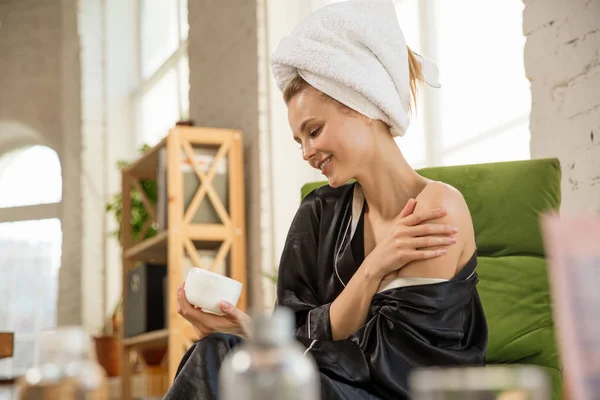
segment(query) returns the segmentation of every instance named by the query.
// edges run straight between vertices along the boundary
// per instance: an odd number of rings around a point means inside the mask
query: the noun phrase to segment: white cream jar
[[[220,308],[220,301],[226,301],[235,306],[236,306],[242,291],[242,283],[220,274],[199,268],[193,267],[188,273],[185,283],[185,292],[187,300],[193,305],[200,308],[205,312],[211,313],[219,315],[224,315]]]

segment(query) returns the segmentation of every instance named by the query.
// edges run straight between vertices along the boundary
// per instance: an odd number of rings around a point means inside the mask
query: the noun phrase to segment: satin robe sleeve
[[[277,306],[289,307],[295,314],[296,322],[296,336],[315,340],[332,340],[329,310],[331,303],[322,302],[318,294],[318,282],[317,269],[319,234],[322,205],[313,190],[302,202],[291,224],[282,254],[279,269],[277,289]]]

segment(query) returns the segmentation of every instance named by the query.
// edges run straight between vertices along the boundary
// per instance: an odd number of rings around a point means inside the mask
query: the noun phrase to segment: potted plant
[[[94,337],[94,342],[98,363],[102,366],[106,373],[107,377],[115,377],[120,376],[120,346],[118,334],[120,327],[121,301],[119,301],[112,314],[110,317],[106,318],[105,325],[101,334]]]
[[[131,199],[131,218],[132,240],[136,241],[144,224],[149,216],[142,200],[142,195],[132,188],[130,193]],[[109,213],[112,213],[119,227],[116,231],[112,233],[122,244],[121,231],[122,207],[122,193],[117,191],[112,197],[110,202],[106,204],[105,210]],[[157,198],[157,181],[154,179],[141,179],[140,184],[149,203],[156,204]],[[147,232],[143,239],[147,239],[155,236],[157,231],[155,226],[152,226]],[[117,168],[122,169],[128,165],[128,162],[121,160],[117,162]],[[151,147],[147,145],[143,145],[139,150],[141,155]]]

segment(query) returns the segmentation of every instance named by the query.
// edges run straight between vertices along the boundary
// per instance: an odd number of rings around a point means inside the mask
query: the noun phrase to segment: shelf
[[[129,260],[148,261],[166,261],[167,253],[166,254],[168,231],[158,232],[158,235],[134,245],[125,251],[125,255]]]
[[[169,333],[168,329],[159,330],[146,333],[123,339],[123,346],[128,347],[147,348],[167,346],[168,342],[168,337]]]
[[[230,235],[230,228],[222,225],[212,224],[193,224],[185,228],[183,233],[184,237],[188,237],[193,241],[194,245],[197,249],[212,250],[217,249],[222,241],[226,240]],[[144,261],[151,261],[166,262],[167,256],[168,231],[162,231],[155,236],[134,245],[125,251],[125,255],[129,260]]]
[[[241,310],[246,309],[247,294],[246,289],[247,285],[245,207],[243,134],[240,130],[203,127],[177,126],[171,128],[165,139],[145,152],[122,170],[122,194],[124,216],[132,211],[132,190],[138,190],[142,179],[153,179],[167,188],[167,203],[160,206],[166,208],[168,229],[164,226],[154,237],[137,241],[125,240],[122,249],[122,292],[126,303],[130,273],[141,263],[166,265],[167,278],[170,284],[181,279],[182,272],[194,262],[205,263],[204,257],[216,257],[220,263],[225,262],[231,275],[242,283],[242,291],[238,305]],[[216,150],[220,160],[227,166],[226,184],[228,189],[228,198],[221,199],[219,194],[205,192],[203,202],[210,202],[216,194],[226,211],[227,218],[213,220],[206,224],[187,223],[185,217],[185,204],[183,174],[187,169],[189,148]],[[121,348],[125,361],[133,352],[146,359],[162,357],[161,366],[167,369],[167,382],[173,382],[178,366],[187,348],[199,338],[191,325],[185,322],[177,313],[175,301],[167,301],[165,316],[165,329],[125,338],[123,325],[120,334]],[[130,363],[125,363],[121,373],[121,387],[115,389],[123,400],[131,400],[136,388],[134,372]],[[123,232],[133,233],[132,218],[123,218]],[[151,205],[155,212],[149,214],[156,214],[158,206]],[[151,222],[156,222],[156,215],[151,215]],[[127,307],[122,309],[125,318]],[[182,172],[182,162],[187,165]],[[169,292],[169,300],[174,296]],[[202,174],[198,174],[203,182]]]
[[[193,127],[179,126],[171,130],[177,132],[183,138],[190,141],[193,147],[200,145],[204,147],[214,147],[218,148],[223,142],[237,133],[239,135],[239,131],[227,129]],[[125,172],[135,177],[140,178],[155,179],[159,161],[160,150],[166,148],[167,136],[156,145],[147,151],[134,162],[124,168]]]
[[[166,148],[166,142],[167,138],[165,137],[156,145],[144,153],[134,162],[124,168],[124,171],[133,176],[140,178],[156,179],[156,174],[159,162],[159,156],[161,148]]]
[[[226,239],[231,236],[230,228],[223,225],[217,224],[190,224],[184,230],[184,234],[188,237],[194,241],[205,242],[217,242],[222,241]]]

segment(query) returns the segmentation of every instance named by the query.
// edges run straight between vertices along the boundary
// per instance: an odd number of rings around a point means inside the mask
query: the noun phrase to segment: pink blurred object
[[[553,302],[553,312],[557,330],[564,370],[567,374],[569,398],[582,400],[597,399],[600,392],[600,216],[592,216],[585,218],[572,218],[555,215],[544,215],[542,219],[542,228],[546,253],[548,261],[550,284]]]

